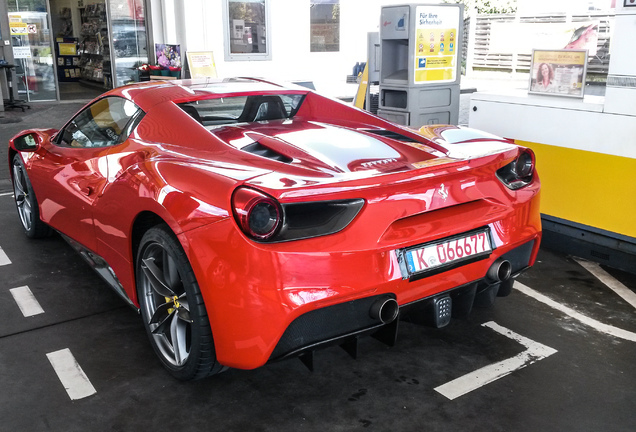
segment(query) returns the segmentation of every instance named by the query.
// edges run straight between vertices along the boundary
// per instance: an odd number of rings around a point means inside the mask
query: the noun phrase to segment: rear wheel
[[[50,232],[50,228],[40,220],[38,205],[33,189],[20,155],[16,154],[13,159],[12,167],[14,195],[16,206],[20,219],[22,225],[26,235],[31,238],[41,238],[47,236]]]
[[[182,380],[199,379],[219,372],[223,369],[216,360],[213,338],[204,303],[194,274],[186,256],[177,239],[167,226],[161,225],[150,229],[145,233],[141,241],[137,258],[136,271],[138,295],[142,318],[153,348],[166,369],[175,377]]]

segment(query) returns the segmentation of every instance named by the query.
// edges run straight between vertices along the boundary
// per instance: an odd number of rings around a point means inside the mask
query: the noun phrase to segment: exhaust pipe
[[[373,303],[369,311],[370,316],[374,319],[380,320],[384,324],[388,324],[392,322],[397,318],[399,311],[399,306],[396,300],[392,298],[386,297],[387,298],[382,298]]]
[[[499,257],[493,264],[488,271],[486,277],[489,282],[493,283],[506,282],[510,277],[512,268],[510,262]]]

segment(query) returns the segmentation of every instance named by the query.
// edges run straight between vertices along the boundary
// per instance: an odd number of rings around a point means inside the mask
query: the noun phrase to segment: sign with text
[[[217,73],[214,60],[213,53],[212,51],[206,52],[199,52],[187,51],[187,57],[190,73],[192,78],[217,77]]]
[[[582,98],[584,95],[587,59],[588,54],[587,50],[533,50],[530,74],[529,93],[536,94],[547,94],[552,95]]]
[[[10,32],[11,36],[29,35],[28,34],[27,23],[17,22],[10,22]]]
[[[66,56],[76,56],[77,54],[77,45],[74,43],[58,43],[59,55]]]
[[[415,84],[452,82],[456,81],[458,55],[457,55],[460,8],[428,5],[416,7],[416,28],[414,80]]]
[[[32,58],[30,47],[31,46],[14,46],[13,49],[13,57],[16,59],[27,59]]]

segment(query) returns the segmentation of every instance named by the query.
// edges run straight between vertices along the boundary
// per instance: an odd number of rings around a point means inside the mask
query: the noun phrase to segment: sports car
[[[273,361],[298,356],[311,368],[315,349],[338,344],[355,357],[359,337],[370,335],[391,345],[396,341],[400,317],[441,327],[471,311],[473,305],[491,305],[496,297],[509,295],[515,277],[534,264],[540,243],[539,183],[532,151],[487,133],[450,125],[425,126],[419,130],[408,129],[302,87],[246,78],[141,83],[115,89],[93,100],[60,129],[27,129],[10,140],[9,155],[17,212],[26,236],[36,239],[57,231],[140,314],[152,346],[164,367],[179,380],[207,377],[228,368],[253,369]]]

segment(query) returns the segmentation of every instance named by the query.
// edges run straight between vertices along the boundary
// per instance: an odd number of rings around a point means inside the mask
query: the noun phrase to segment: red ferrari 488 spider
[[[399,317],[405,315],[442,327],[454,316],[466,315],[475,303],[491,304],[495,297],[509,294],[514,277],[534,263],[540,243],[539,184],[532,151],[495,136],[466,128],[439,125],[410,130],[306,89],[250,79],[143,83],[114,89],[89,104],[59,130],[26,130],[10,140],[9,155],[17,209],[26,236],[36,239],[57,230],[122,297],[140,311],[152,345],[164,366],[178,379],[192,379],[211,375],[227,367],[252,369],[274,360],[298,356],[310,365],[314,349],[336,343],[355,355],[358,337],[369,334],[392,345],[396,339]]]

